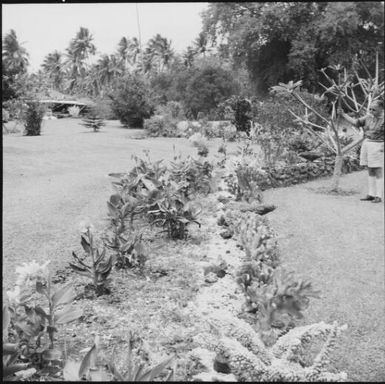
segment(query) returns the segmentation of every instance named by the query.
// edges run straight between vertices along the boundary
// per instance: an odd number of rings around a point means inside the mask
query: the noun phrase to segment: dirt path
[[[365,171],[344,176],[342,182],[343,189],[352,191],[351,195],[339,196],[317,193],[317,189],[326,187],[330,180],[320,180],[297,186],[266,191],[265,200],[277,205],[278,209],[269,215],[272,226],[278,233],[283,265],[310,279],[321,292],[322,298],[318,300],[313,300],[305,316],[306,323],[323,320],[330,323],[336,320],[341,324],[347,323],[349,328],[341,338],[341,342],[333,356],[335,366],[340,370],[346,371],[351,381],[385,381],[385,336],[384,315],[385,311],[384,290],[384,205],[358,201],[360,196],[365,193],[366,181]]]

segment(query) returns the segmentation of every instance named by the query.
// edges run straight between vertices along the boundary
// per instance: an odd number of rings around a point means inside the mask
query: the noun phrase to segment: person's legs
[[[380,203],[383,196],[383,189],[384,185],[383,174],[383,168],[379,167],[378,168],[374,168],[375,173],[376,187],[376,192],[375,196],[376,198],[372,201],[378,203],[379,201]]]
[[[376,168],[372,168],[368,167],[368,195],[363,198],[360,199],[363,201],[370,201],[375,199],[376,193]]]

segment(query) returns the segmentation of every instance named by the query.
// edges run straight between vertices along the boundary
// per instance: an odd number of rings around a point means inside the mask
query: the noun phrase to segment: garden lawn
[[[80,125],[81,119],[64,119],[44,121],[41,136],[3,135],[3,291],[12,287],[14,280],[16,266],[34,259],[39,262],[50,259],[54,268],[63,269],[71,259],[71,252],[80,249],[79,225],[82,220],[89,218],[100,232],[106,227],[107,209],[106,202],[113,191],[111,184],[113,180],[108,173],[129,171],[135,163],[131,155],[144,156],[143,150],[150,150],[150,159],[154,161],[162,159],[167,163],[176,155],[182,154],[183,159],[189,155],[196,155],[197,151],[187,139],[156,138],[134,139],[143,135],[143,130],[124,129],[117,121],[110,121],[97,133]],[[209,158],[217,155],[220,139],[209,141]],[[238,143],[230,143],[229,149],[235,151]],[[9,126],[15,125],[10,121]]]
[[[340,324],[348,324],[348,330],[342,334],[336,350],[332,357],[334,366],[339,370],[347,371],[349,381],[385,381],[385,324],[384,319],[385,309],[384,286],[384,205],[360,201],[359,197],[366,194],[366,170],[347,175],[342,177],[342,188],[352,194],[341,196],[319,193],[331,183],[329,179],[319,180],[296,186],[265,191],[265,200],[279,207],[269,215],[270,222],[279,235],[279,246],[282,256],[282,265],[311,280],[316,288],[320,290],[321,298],[312,300],[309,308],[305,313],[304,323],[317,322],[321,320],[331,323],[336,320]]]

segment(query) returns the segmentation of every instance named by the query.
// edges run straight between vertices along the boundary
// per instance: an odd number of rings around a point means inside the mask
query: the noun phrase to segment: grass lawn
[[[44,121],[42,133],[40,137],[3,136],[3,292],[13,286],[15,266],[34,259],[39,262],[50,259],[54,269],[63,270],[71,259],[71,252],[80,250],[79,223],[86,217],[92,221],[97,230],[102,231],[106,226],[107,207],[106,202],[112,192],[110,173],[130,170],[134,164],[133,154],[143,157],[143,150],[150,150],[150,159],[170,161],[181,152],[183,157],[196,154],[196,150],[187,139],[152,138],[135,139],[142,131],[124,129],[115,121],[111,121],[97,134],[80,125],[77,119]],[[347,323],[349,328],[341,338],[332,358],[333,369],[347,371],[349,380],[362,381],[384,381],[385,342],[384,315],[384,227],[383,204],[364,203],[357,200],[367,184],[364,171],[342,177],[342,187],[351,194],[337,196],[320,193],[330,180],[324,179],[293,187],[264,191],[265,202],[277,205],[277,209],[268,216],[273,227],[278,234],[283,266],[312,281],[323,297],[312,301],[305,315],[304,323],[324,321],[331,323],[336,319],[341,325]],[[203,284],[202,264],[221,256],[232,257],[239,251],[232,240],[223,240],[218,236],[215,221],[216,201],[205,200],[202,228],[192,227],[190,241],[168,242],[156,233],[150,244],[150,280],[115,271],[112,294],[84,303],[84,314],[82,323],[66,327],[65,336],[71,350],[77,352],[90,345],[94,333],[103,333],[103,341],[117,343],[119,351],[125,348],[121,341],[127,341],[127,330],[139,331],[149,348],[155,355],[165,351],[182,356],[193,346],[191,339],[199,327],[205,327],[194,316],[186,315],[184,308],[195,299]],[[211,140],[209,158],[214,159],[221,140]],[[80,277],[74,279],[74,287],[81,290],[84,285]],[[239,144],[230,143],[229,152],[234,152]],[[190,369],[179,362],[180,373]]]

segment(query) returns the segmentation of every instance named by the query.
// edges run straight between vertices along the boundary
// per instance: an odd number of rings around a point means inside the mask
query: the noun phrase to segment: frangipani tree
[[[332,191],[338,191],[343,162],[343,156],[363,141],[363,131],[356,131],[358,137],[350,143],[344,146],[339,133],[339,121],[337,113],[337,107],[341,107],[341,103],[351,112],[355,113],[357,117],[364,115],[368,110],[370,104],[374,101],[384,97],[384,81],[379,81],[380,76],[379,67],[378,53],[377,51],[375,76],[373,77],[363,63],[361,63],[366,72],[368,77],[366,79],[359,76],[356,70],[354,72],[355,78],[355,82],[352,80],[354,77],[348,75],[347,70],[340,66],[328,67],[338,72],[337,80],[335,80],[327,74],[325,68],[321,70],[329,84],[329,88],[323,85],[325,91],[322,97],[327,94],[331,97],[332,111],[330,116],[324,116],[301,97],[299,91],[302,81],[295,82],[291,81],[287,84],[281,83],[277,86],[272,87],[272,91],[289,93],[294,98],[304,107],[304,112],[301,116],[295,113],[291,110],[288,111],[295,117],[295,121],[304,126],[313,136],[317,137],[336,155],[332,183]],[[359,87],[363,96],[358,97],[357,87]],[[318,117],[318,124],[314,121]]]

